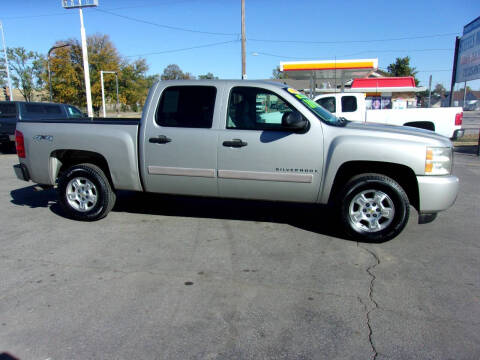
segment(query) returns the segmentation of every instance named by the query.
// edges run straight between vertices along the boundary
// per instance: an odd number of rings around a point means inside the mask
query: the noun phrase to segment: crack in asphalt
[[[357,246],[370,254],[374,259],[375,263],[367,267],[366,271],[371,279],[370,281],[368,297],[373,306],[367,311],[367,306],[363,302],[359,296],[358,298],[359,302],[364,306],[366,313],[366,322],[369,332],[368,337],[369,341],[373,354],[372,360],[377,360],[378,353],[373,340],[373,331],[371,323],[371,318],[370,316],[373,311],[379,308],[378,303],[374,300],[373,295],[374,283],[377,277],[371,272],[375,267],[380,264],[380,260],[376,253],[369,249],[359,245],[357,241]]]

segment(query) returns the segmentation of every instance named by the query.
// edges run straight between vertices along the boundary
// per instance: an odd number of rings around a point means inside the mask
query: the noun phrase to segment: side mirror
[[[300,131],[306,129],[309,123],[308,122],[301,114],[301,113],[297,111],[293,111],[291,112],[285,112],[282,117],[282,126],[288,129],[290,129]]]

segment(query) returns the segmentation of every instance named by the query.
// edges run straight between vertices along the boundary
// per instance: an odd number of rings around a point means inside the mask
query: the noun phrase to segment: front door
[[[143,177],[145,189],[149,192],[212,196],[217,196],[217,180],[216,176],[217,160],[217,131],[212,129],[213,118],[218,111],[215,106],[220,93],[215,86],[183,86],[171,86],[164,89],[160,96],[156,112],[148,115],[143,143]]]
[[[286,112],[294,111],[295,107],[284,100],[281,95],[261,88],[243,86],[230,89],[227,115],[224,121],[224,129],[219,131],[218,144],[218,180],[220,196],[240,198],[308,202],[314,202],[317,197],[321,180],[323,160],[323,138],[320,124],[311,124],[310,129],[302,133],[287,130],[282,124],[282,118]],[[316,131],[312,131],[314,126]]]

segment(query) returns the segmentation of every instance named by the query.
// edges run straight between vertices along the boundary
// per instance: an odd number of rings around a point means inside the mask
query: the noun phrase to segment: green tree
[[[177,64],[170,64],[164,69],[162,74],[161,76],[161,80],[183,80],[194,79],[195,77],[190,73],[184,73]]]
[[[7,48],[7,56],[11,73],[12,82],[14,87],[18,88],[20,92],[26,101],[32,101],[35,92],[41,89],[44,83],[43,79],[41,75],[44,70],[43,66],[44,60],[42,56],[35,52],[29,51],[22,47]]]
[[[281,71],[279,66],[278,66],[272,70],[272,79],[287,79],[288,77],[286,73]]]
[[[387,66],[388,75],[396,77],[409,76],[414,76],[416,86],[418,87],[419,81],[416,77],[417,72],[415,67],[410,66],[410,60],[409,56],[401,58],[396,58],[395,62]]]
[[[120,101],[122,104],[130,106],[133,111],[138,111],[139,109],[144,103],[148,94],[149,89],[158,78],[154,76],[147,76],[148,66],[145,59],[139,59],[131,63],[125,61],[121,64],[121,68],[119,78],[119,83]]]
[[[217,79],[219,78],[215,76],[210,72],[206,73],[208,74],[203,75],[199,75],[198,78],[201,79]]]
[[[121,105],[135,107],[144,103],[149,86],[154,82],[145,75],[148,68],[145,58],[130,62],[122,57],[107,35],[97,34],[87,38],[87,44],[89,56],[89,66],[93,109],[98,112],[102,104],[100,71],[113,71],[117,73],[119,80],[119,96]],[[52,76],[53,97],[55,101],[73,104],[85,108],[86,104],[85,86],[81,45],[77,39],[70,39],[65,41],[57,41],[55,45],[67,43],[71,45],[54,50],[50,59],[50,65]],[[106,101],[111,103],[116,101],[115,75],[104,74],[104,84]]]

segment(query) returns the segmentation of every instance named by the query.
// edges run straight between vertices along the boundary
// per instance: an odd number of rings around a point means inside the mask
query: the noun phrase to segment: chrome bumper
[[[456,130],[455,130],[451,139],[452,140],[457,140],[463,137],[465,132],[465,130],[463,129],[458,129]]]
[[[420,213],[433,213],[447,209],[453,205],[457,197],[459,186],[459,180],[456,176],[450,175],[452,176],[417,176],[419,192],[420,208]]]

